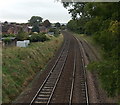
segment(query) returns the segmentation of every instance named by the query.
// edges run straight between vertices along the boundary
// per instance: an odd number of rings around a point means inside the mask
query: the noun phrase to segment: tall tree
[[[120,11],[119,6],[120,8],[120,3],[116,2],[99,2],[101,3],[94,2],[90,2],[88,3],[63,3],[63,4],[65,8],[69,7],[68,10],[71,15],[73,19],[74,20],[69,21],[67,25],[68,28],[75,32],[83,27],[83,31],[88,35],[92,35],[92,37],[98,45],[99,44],[102,48],[104,53],[102,62],[98,62],[91,64],[91,69],[97,70],[99,75],[99,78],[101,82],[101,86],[105,89],[109,97],[110,96],[119,96],[120,94],[120,78],[119,80],[120,74],[120,67],[118,63],[120,60],[119,53],[120,55],[120,42],[119,44],[120,36],[119,32],[120,22]],[[88,18],[87,21],[83,21],[87,18],[86,17]],[[109,83],[108,81],[109,79]]]
[[[78,18],[83,16],[86,17],[87,17],[87,15],[85,11],[84,10],[85,5],[86,3],[81,2],[83,3],[79,2],[74,3],[72,2],[63,2],[63,6],[66,8],[68,8],[68,10],[71,15],[73,19],[73,20],[78,19]]]
[[[43,25],[47,28],[51,26],[51,24],[49,20],[45,20],[43,23]]]
[[[55,27],[60,27],[61,25],[58,21],[56,24],[55,22]]]
[[[35,25],[34,25],[32,29],[32,32],[38,32],[39,34],[40,31],[39,26]]]
[[[36,16],[32,16],[30,20],[27,21],[31,24],[31,25],[36,26],[40,25],[43,19],[42,17]]]

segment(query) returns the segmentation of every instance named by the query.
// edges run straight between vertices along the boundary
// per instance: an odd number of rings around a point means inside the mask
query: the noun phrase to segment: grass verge
[[[32,80],[35,77],[36,73],[43,69],[47,63],[54,55],[54,54],[60,46],[62,44],[63,38],[64,37],[60,36],[56,38],[52,38],[50,41],[42,42],[31,43],[31,44],[29,47],[25,48],[13,47],[7,48],[3,48],[2,53],[3,60],[2,65],[2,74],[3,80],[2,87],[3,103],[9,103],[13,101],[25,88]]]

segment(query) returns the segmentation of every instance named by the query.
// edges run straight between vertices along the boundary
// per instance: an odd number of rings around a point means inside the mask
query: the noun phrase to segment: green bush
[[[119,61],[109,59],[109,61],[107,60],[105,60],[101,62],[94,62],[88,65],[88,69],[90,70],[94,70],[98,72],[102,87],[105,89],[108,95],[109,96],[113,97],[118,95],[119,93],[120,95],[120,78],[119,80],[120,74],[120,70],[118,66],[118,63]]]
[[[103,58],[104,58],[102,62],[97,62],[90,65],[89,65],[91,69],[94,69],[98,71],[99,77],[100,80],[103,88],[105,89],[109,96],[120,96],[120,69],[119,65],[120,59],[119,53],[120,55],[120,42],[119,44],[120,36],[120,18],[119,20],[120,15],[120,11],[119,6],[120,8],[120,3],[114,2],[110,2],[112,3],[84,3],[86,4],[78,3],[74,3],[69,5],[69,2],[68,4],[64,4],[65,7],[70,7],[68,6],[74,7],[69,9],[68,9],[73,19],[74,20],[69,21],[67,25],[67,28],[75,32],[80,32],[81,28],[80,26],[82,25],[83,29],[83,33],[85,33],[88,35],[94,36],[93,37],[95,41],[97,45],[98,44],[99,44],[103,51]],[[88,18],[88,19],[85,23],[84,21],[87,16]],[[82,18],[85,18],[81,21],[78,20]],[[80,18],[77,17],[80,16]],[[79,6],[80,5],[82,6]],[[82,14],[79,14],[80,13]]]
[[[44,34],[34,34],[28,39],[32,42],[43,42],[49,40],[49,38]]]
[[[28,37],[27,33],[22,32],[17,35],[17,40],[24,41],[22,40],[28,39]]]
[[[12,34],[6,34],[2,35],[2,37],[16,37],[16,35]]]
[[[56,37],[59,36],[60,32],[59,29],[56,29],[52,28],[48,31],[50,32],[54,32],[54,36]]]

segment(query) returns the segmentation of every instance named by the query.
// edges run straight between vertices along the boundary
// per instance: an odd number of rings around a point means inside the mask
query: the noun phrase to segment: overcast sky
[[[39,16],[43,18],[44,20],[46,19],[50,20],[51,23],[59,22],[62,23],[67,23],[71,18],[70,14],[68,14],[68,10],[63,7],[62,3],[58,2],[55,1],[57,0],[0,0],[0,21],[5,22],[3,21],[14,22],[28,22],[28,21],[31,17],[32,16]]]

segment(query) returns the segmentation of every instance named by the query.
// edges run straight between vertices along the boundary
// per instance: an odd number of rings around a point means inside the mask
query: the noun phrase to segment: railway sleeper
[[[58,76],[59,75],[55,75],[51,77],[55,79],[52,79],[52,81],[57,80]]]
[[[40,101],[46,101],[47,102],[49,98],[50,97],[44,98],[46,97],[37,97],[37,99],[35,100]]]
[[[54,87],[54,84],[46,84],[45,87]]]
[[[84,82],[86,81],[83,79],[80,80],[82,84]]]
[[[83,81],[80,82],[81,85],[85,85],[85,82]]]
[[[40,94],[51,94],[51,92],[49,91],[41,91]]]
[[[43,102],[39,101],[36,100],[35,103],[38,104],[44,104],[48,102],[45,101],[41,101]]]
[[[80,92],[83,94],[86,94],[86,92],[84,91]]]
[[[47,83],[55,83],[57,81],[55,80],[48,80]]]
[[[85,88],[80,89],[83,91],[85,91]]]
[[[62,53],[64,54],[60,57],[67,56],[67,51],[66,51]]]
[[[61,58],[65,58],[67,56],[67,52],[65,52],[61,57]]]
[[[57,74],[58,73],[52,75],[55,79],[55,81],[58,77],[59,73]]]
[[[50,92],[54,89],[44,89],[43,87],[42,91],[48,91],[46,92],[50,91]]]
[[[86,99],[86,94],[84,93],[82,93],[83,99],[85,97]]]
[[[50,81],[54,81],[58,78],[51,78],[51,77],[47,80]]]
[[[49,94],[39,94],[38,97],[49,97],[51,95]]]
[[[55,81],[54,83],[52,82],[47,82],[46,85],[49,85],[54,86],[55,85]]]
[[[84,76],[80,76],[80,79],[84,79]]]
[[[49,91],[47,90],[52,90],[54,88],[44,88],[44,86],[42,90],[44,90],[42,91],[46,90]]]
[[[35,102],[36,103],[47,103],[49,98],[37,98]]]
[[[50,87],[47,86],[43,88],[47,89],[52,89],[54,87]]]
[[[54,68],[54,72],[53,73],[58,70],[60,70],[60,69],[62,66],[64,62],[62,63],[59,61],[57,66]]]
[[[49,95],[40,95],[36,98],[39,99],[47,99],[51,96]]]
[[[50,92],[42,91],[38,94],[40,95],[41,94],[46,95],[50,95],[52,93],[49,91]]]
[[[54,72],[53,71],[52,76],[56,76],[55,77],[59,75],[59,71],[61,70]],[[58,70],[58,69],[57,68],[57,70]]]
[[[85,83],[80,83],[82,84],[80,85],[85,87]]]
[[[62,62],[63,63],[66,61],[64,59],[60,59],[59,62],[60,64]]]
[[[55,73],[59,73],[60,71],[61,66],[62,67],[62,65],[58,67],[55,68],[51,75],[53,75]]]
[[[49,80],[56,80],[58,78],[52,77],[50,77]]]
[[[66,56],[67,58],[67,53],[66,55],[61,56],[60,60],[63,59],[61,60],[65,60]]]
[[[86,97],[83,97],[83,103],[86,103]]]

